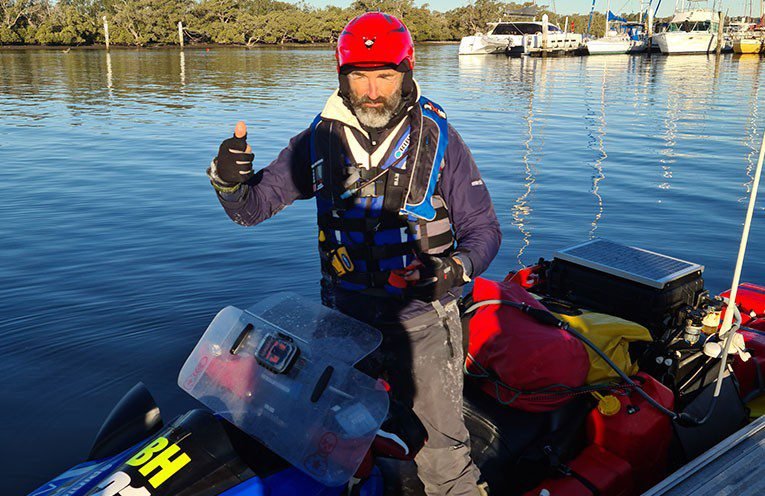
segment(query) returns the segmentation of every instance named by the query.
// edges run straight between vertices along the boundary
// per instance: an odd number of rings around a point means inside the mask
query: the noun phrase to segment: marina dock
[[[646,496],[684,496],[692,494],[696,496],[707,496],[730,494],[739,496],[760,495],[765,494],[765,467],[762,462],[765,457],[765,417],[760,417],[677,471],[643,495]]]

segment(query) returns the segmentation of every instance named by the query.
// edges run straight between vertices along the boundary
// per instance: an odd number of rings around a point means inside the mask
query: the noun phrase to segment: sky
[[[555,11],[562,14],[573,13],[587,13],[591,10],[592,0],[539,0],[538,3],[542,5],[547,4],[555,7]],[[718,4],[722,1],[722,10],[727,11],[728,15],[735,16],[748,14],[750,0],[717,0]],[[428,2],[431,9],[444,11],[469,4],[469,0],[432,0],[428,1],[416,0],[416,4],[421,5]],[[640,0],[611,0],[611,11],[624,13],[637,12],[640,8]],[[345,7],[351,4],[353,0],[306,0],[309,4],[321,7],[331,5]],[[662,17],[671,15],[675,5],[675,0],[661,0],[658,16]],[[608,0],[596,0],[596,10],[605,11]],[[752,11],[755,16],[759,15],[759,0],[751,0],[755,3]],[[712,0],[707,5],[704,1],[698,2],[699,7],[712,6]],[[656,4],[656,0],[654,0],[654,9]]]

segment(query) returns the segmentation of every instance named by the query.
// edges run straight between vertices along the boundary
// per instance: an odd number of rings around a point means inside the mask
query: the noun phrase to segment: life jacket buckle
[[[355,268],[347,249],[345,246],[341,246],[329,251],[327,254],[330,264],[330,266],[337,277],[341,277],[355,270]]]

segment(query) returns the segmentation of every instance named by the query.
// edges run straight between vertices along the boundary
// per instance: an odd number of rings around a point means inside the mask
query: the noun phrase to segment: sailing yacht
[[[679,54],[708,53],[715,50],[717,45],[717,35],[719,24],[719,19],[717,14],[711,10],[705,9],[691,9],[691,10],[676,12],[665,31],[654,34],[653,40],[659,47],[662,53],[669,54]],[[698,2],[698,0],[687,0],[690,1]]]
[[[613,14],[610,9],[610,0],[609,0],[606,11],[605,20],[605,31],[604,36],[600,38],[588,39],[585,43],[587,50],[590,55],[601,54],[624,54],[629,52],[632,46],[632,41],[624,30],[618,29],[611,29],[612,26],[617,26],[621,22],[626,22],[626,20]]]
[[[758,23],[748,23],[749,19],[736,23],[737,29],[732,30],[730,37],[733,51],[740,54],[760,54],[765,53],[765,2],[760,0],[760,19]],[[732,27],[735,24],[731,23]]]

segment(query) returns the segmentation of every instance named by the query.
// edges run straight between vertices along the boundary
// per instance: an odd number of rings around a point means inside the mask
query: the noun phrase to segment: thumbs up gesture
[[[247,143],[247,130],[246,125],[242,120],[236,124],[234,136],[223,141],[220,146],[215,162],[215,172],[218,178],[225,183],[234,184],[243,183],[250,179],[253,175],[252,163],[254,158],[251,148]]]

